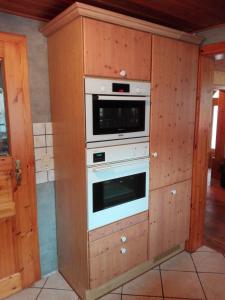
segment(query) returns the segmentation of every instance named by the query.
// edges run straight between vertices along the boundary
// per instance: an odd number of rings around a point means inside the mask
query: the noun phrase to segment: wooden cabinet
[[[89,245],[90,271],[90,287],[94,288],[104,283],[130,269],[147,260],[148,228],[148,220],[145,221],[105,236],[92,242],[91,241]]]
[[[150,189],[153,190],[164,186],[183,181],[192,177],[192,163],[195,119],[196,98],[197,76],[198,54],[198,47],[194,45],[158,36],[153,36],[152,47],[152,93],[151,98],[152,102],[151,113],[150,147],[151,155],[151,170]]]
[[[150,212],[149,253],[150,259],[156,258],[165,253],[174,247],[182,243],[188,239],[189,234],[190,212],[191,190],[191,180],[190,180],[162,188],[151,192],[150,205]]]
[[[83,19],[84,38],[84,69],[85,75],[118,78],[123,78],[141,80],[150,80],[151,41],[151,34],[145,32],[139,31],[108,23],[86,18]],[[124,74],[120,73],[125,70]]]

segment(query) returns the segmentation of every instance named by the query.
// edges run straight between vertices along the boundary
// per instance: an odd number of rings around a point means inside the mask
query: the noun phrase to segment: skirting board
[[[21,290],[22,288],[21,274],[20,273],[16,273],[11,276],[6,277],[0,280],[0,299],[4,299],[4,298],[9,296]]]
[[[184,244],[181,244],[176,247],[177,250],[172,252],[166,256],[160,258],[156,260],[147,261],[142,264],[115,278],[114,278],[105,284],[97,288],[91,290],[87,290],[86,293],[86,300],[94,300],[108,293],[131,280],[146,272],[165,261],[176,255],[184,250]]]

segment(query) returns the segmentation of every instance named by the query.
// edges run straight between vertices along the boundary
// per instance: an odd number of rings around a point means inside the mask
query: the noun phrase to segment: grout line
[[[159,271],[161,283],[162,293],[163,300],[164,298],[165,295],[164,294],[164,289],[163,285],[162,274],[161,265],[159,265]]]
[[[194,260],[192,256],[192,254],[190,255],[195,268],[198,279],[202,289],[204,295],[206,300],[207,300],[207,297],[205,292],[201,281],[198,273],[197,268],[195,264]]]

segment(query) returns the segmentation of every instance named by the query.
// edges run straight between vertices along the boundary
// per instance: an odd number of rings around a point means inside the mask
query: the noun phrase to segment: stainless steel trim
[[[150,101],[150,97],[142,96],[121,96],[113,95],[115,96],[102,95],[98,95],[98,100],[112,100],[117,101],[115,100],[120,101],[140,101],[138,100],[145,101]]]

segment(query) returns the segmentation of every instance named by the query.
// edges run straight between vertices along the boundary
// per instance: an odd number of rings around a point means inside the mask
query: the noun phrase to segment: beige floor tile
[[[55,273],[49,277],[44,287],[45,288],[61,289],[68,290],[72,290],[72,289],[65,280],[60,273],[57,272]]]
[[[104,296],[99,299],[100,300],[121,300],[121,295],[119,294],[108,294]]]
[[[150,296],[158,296],[158,297],[162,296],[162,288],[161,283],[160,274],[158,270],[152,270],[148,272],[131,281],[123,286],[123,294],[135,295]]]
[[[207,300],[225,300],[225,274],[218,274],[200,273],[199,276],[203,286],[204,290],[206,294]]]
[[[40,288],[42,288],[46,282],[47,280],[47,278],[42,278],[42,279],[34,283],[31,287]]]
[[[199,252],[217,252],[215,250],[206,246],[202,246],[197,250],[197,252],[201,251]]]
[[[40,292],[40,289],[36,288],[29,288],[27,289],[26,289],[16,294],[5,299],[6,300],[35,300]]]
[[[225,273],[225,259],[223,255],[219,253],[215,252],[195,252],[197,253],[193,253],[192,256],[198,272],[210,272],[221,273]]]
[[[189,253],[185,252],[182,252],[164,263],[160,265],[161,270],[170,270],[187,271],[195,271],[195,268],[191,257]]]
[[[40,294],[38,298],[38,300],[78,300],[78,298],[76,294],[72,291],[66,290],[61,290],[47,289],[43,289]],[[24,298],[23,300],[25,300]]]
[[[154,297],[140,296],[127,295],[123,295],[122,298],[122,300],[163,300],[163,298],[159,297],[161,298],[157,297]]]
[[[167,271],[162,271],[162,277],[164,293],[164,296],[169,298],[170,297],[194,299],[205,299],[197,274],[193,272],[189,272]]]
[[[111,292],[113,294],[121,294],[122,292],[122,286],[116,289]]]

